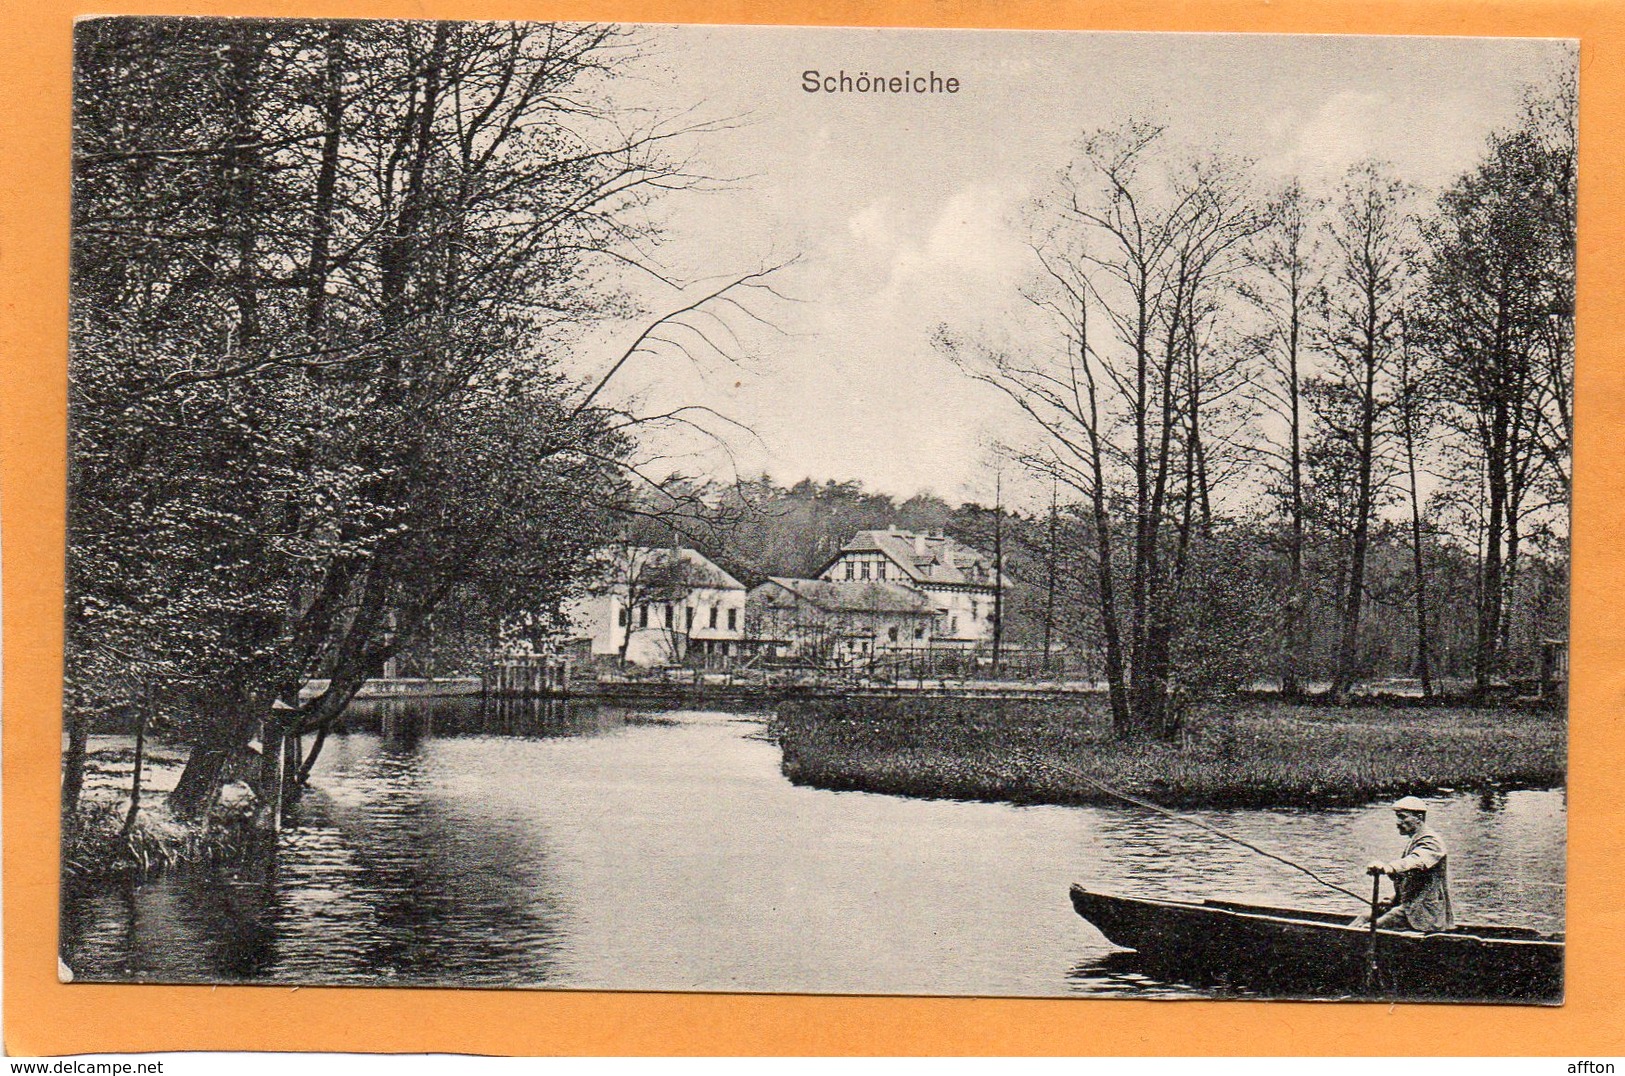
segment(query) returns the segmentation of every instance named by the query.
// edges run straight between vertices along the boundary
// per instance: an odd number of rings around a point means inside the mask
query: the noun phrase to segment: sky
[[[1019,290],[1036,269],[1023,226],[1025,206],[1049,189],[1082,134],[1131,119],[1158,121],[1177,145],[1250,159],[1265,184],[1299,176],[1311,190],[1329,191],[1349,166],[1369,156],[1390,162],[1403,180],[1438,190],[1475,163],[1490,132],[1515,121],[1525,87],[1575,77],[1573,45],[1552,40],[777,28],[648,27],[645,47],[618,91],[634,106],[739,121],[687,144],[697,170],[729,180],[714,191],[673,193],[657,209],[666,238],[657,255],[668,272],[693,286],[794,258],[773,280],[786,299],[751,302],[773,332],[735,313],[714,334],[738,362],[664,352],[638,356],[617,379],[613,390],[651,410],[701,404],[729,421],[690,412],[726,438],[722,451],[702,439],[651,438],[650,449],[677,457],[655,466],[714,473],[859,481],[901,498],[927,490],[951,500],[992,500],[995,446],[1031,436],[1019,411],[993,389],[968,380],[930,346],[935,327],[998,333],[1023,316]],[[934,72],[960,80],[958,94],[813,94],[802,89],[805,72]],[[652,312],[683,305],[675,291],[646,281],[632,286]],[[635,324],[595,344],[590,360],[613,355],[638,330]]]

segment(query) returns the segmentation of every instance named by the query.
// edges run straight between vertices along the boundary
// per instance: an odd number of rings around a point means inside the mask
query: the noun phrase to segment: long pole
[[[1368,993],[1375,991],[1378,977],[1378,928],[1377,924],[1380,893],[1381,873],[1372,872],[1372,889],[1369,920],[1369,935],[1365,986]]]
[[[1165,816],[1197,827],[1299,871],[1330,888],[1362,902],[1364,897],[1324,878],[1311,869],[1200,820],[1168,809],[1149,801],[1114,788],[1078,770],[1056,763],[1045,761],[1041,764],[1086,783],[1108,795]]]

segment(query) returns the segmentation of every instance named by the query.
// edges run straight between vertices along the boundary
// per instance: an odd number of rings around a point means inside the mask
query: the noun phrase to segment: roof
[[[993,587],[995,583],[994,565],[991,558],[951,537],[890,530],[865,530],[858,532],[820,571],[825,571],[848,553],[881,552],[902,569],[911,581],[921,584],[954,584]]]
[[[609,566],[606,575],[606,583],[623,585],[635,578],[653,586],[668,585],[696,588],[744,590],[744,585],[701,553],[688,547],[652,547],[618,546],[602,550],[602,556]]]
[[[872,581],[840,581],[771,577],[753,593],[759,593],[765,588],[775,586],[827,612],[872,612],[930,616],[936,613],[935,605],[923,595],[902,585]]]

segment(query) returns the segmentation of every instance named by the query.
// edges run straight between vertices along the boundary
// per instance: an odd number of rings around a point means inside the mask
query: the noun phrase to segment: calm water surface
[[[1193,994],[1194,989],[1150,979],[1072,911],[1066,889],[1074,880],[1119,893],[1236,899],[1350,911],[1354,903],[1304,876],[1194,828],[1132,808],[1061,808],[923,800],[795,787],[784,778],[762,714],[640,711],[577,703],[518,703],[484,711],[475,699],[358,706],[347,733],[331,737],[269,876],[172,875],[140,886],[105,887],[69,894],[64,904],[64,952],[79,979],[515,986],[605,989],[1044,995],[1076,993]],[[1451,848],[1452,893],[1461,918],[1562,929],[1566,799],[1561,790],[1450,797],[1432,818]],[[1363,863],[1403,849],[1390,812],[1380,806],[1353,810],[1196,812],[1197,816],[1299,861],[1360,893]]]

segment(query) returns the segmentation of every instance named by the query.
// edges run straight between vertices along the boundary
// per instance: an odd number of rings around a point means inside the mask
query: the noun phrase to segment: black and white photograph
[[[1578,44],[1563,39],[107,17],[75,24],[59,977],[63,982],[1554,1005],[1564,1002],[1570,481],[1574,369]]]

